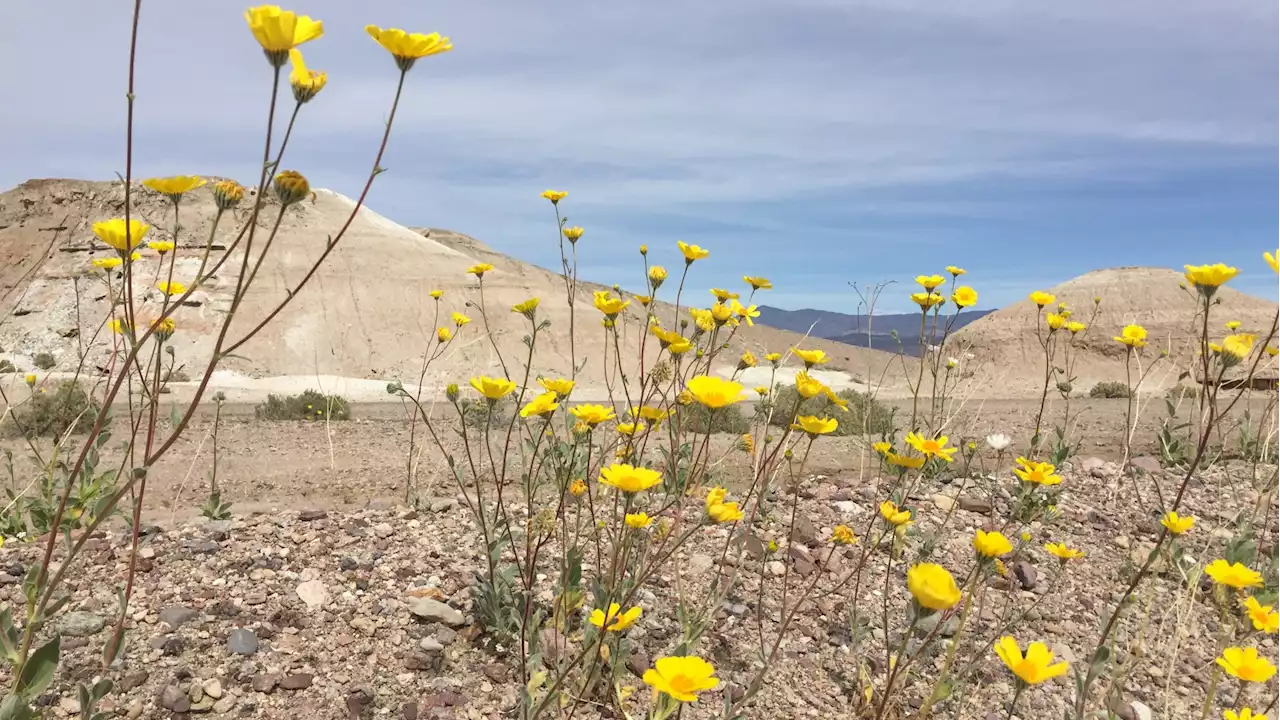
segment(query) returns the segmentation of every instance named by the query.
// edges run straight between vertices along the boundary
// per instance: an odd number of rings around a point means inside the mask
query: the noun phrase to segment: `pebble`
[[[327,602],[328,594],[323,581],[316,579],[312,579],[297,586],[296,591],[299,598],[311,609],[317,609],[323,606]]]
[[[462,613],[442,602],[426,597],[412,597],[410,601],[409,608],[411,613],[422,620],[440,622],[456,627],[464,625],[466,620]]]
[[[308,688],[312,685],[314,679],[314,675],[307,673],[294,673],[283,678],[279,683],[280,688],[288,690],[296,690]]]
[[[246,628],[236,628],[229,636],[227,642],[228,649],[233,653],[243,655],[252,655],[257,652],[259,645],[259,641],[254,631]]]
[[[159,621],[168,624],[171,628],[175,630],[190,621],[200,616],[198,611],[188,607],[182,606],[170,606],[161,610],[159,614]]]
[[[56,625],[58,630],[62,635],[74,637],[82,637],[94,635],[103,630],[107,620],[101,616],[92,613],[80,611],[68,612],[60,618]]]

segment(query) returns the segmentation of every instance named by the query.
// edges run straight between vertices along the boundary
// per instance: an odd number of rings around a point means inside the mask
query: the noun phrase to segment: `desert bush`
[[[87,433],[92,427],[101,408],[77,381],[66,380],[56,384],[50,393],[47,388],[41,388],[13,409],[12,423],[17,432],[29,437],[60,436],[70,430],[75,433]]]
[[[57,363],[55,358],[51,353],[45,352],[39,352],[33,358],[33,365],[37,368],[43,370],[49,370],[55,368]]]
[[[0,373],[13,373],[17,372],[16,366],[8,359],[0,359]]]
[[[314,390],[308,389],[301,394],[283,395],[270,394],[267,399],[255,408],[255,418],[276,421],[323,421],[327,420],[344,421],[350,419],[349,402],[340,395],[326,395]]]
[[[487,428],[504,427],[512,421],[514,414],[513,402],[508,398],[504,398],[493,404],[468,398],[461,398],[458,403],[458,407],[466,427],[480,429]]]
[[[879,402],[870,395],[849,388],[836,393],[837,397],[847,402],[847,411],[841,411],[828,398],[821,396],[806,399],[800,404],[799,415],[812,415],[825,412],[838,419],[839,424],[831,434],[839,436],[860,435],[870,435],[881,436],[894,431],[894,421],[895,409]],[[781,426],[788,422],[791,410],[798,398],[795,385],[780,385],[756,405],[755,415],[758,420],[769,418],[772,425]]]
[[[1116,381],[1103,381],[1095,384],[1089,391],[1089,397],[1096,398],[1112,399],[1129,397],[1129,387],[1125,383]]]
[[[121,664],[126,621],[138,611],[131,606],[141,539],[140,516],[147,499],[147,475],[184,434],[220,361],[251,341],[299,296],[331,253],[343,240],[381,168],[407,75],[417,59],[451,49],[447,39],[379,30],[374,38],[396,57],[384,65],[389,76],[398,78],[363,192],[340,227],[316,229],[316,247],[324,248],[277,297],[264,303],[259,294],[251,301],[264,319],[256,323],[234,322],[254,286],[289,206],[313,195],[307,177],[282,165],[288,146],[281,116],[289,115],[289,131],[312,114],[304,106],[325,87],[326,74],[306,70],[294,46],[323,36],[323,24],[270,5],[245,12],[252,36],[262,45],[266,63],[258,66],[262,103],[272,109],[263,138],[261,170],[249,189],[232,180],[209,181],[195,176],[148,178],[138,186],[132,171],[136,86],[134,69],[145,41],[138,43],[137,2],[130,37],[119,44],[128,51],[126,145],[120,216],[93,223],[94,253],[84,269],[109,307],[91,328],[75,328],[78,336],[100,338],[110,355],[107,371],[90,390],[67,384],[41,388],[33,375],[27,397],[6,397],[14,423],[34,434],[57,433],[58,429],[84,430],[84,436],[55,435],[52,450],[44,443],[29,443],[30,465],[40,473],[22,486],[12,473],[11,495],[0,522],[6,533],[23,525],[33,534],[48,529],[38,541],[43,548],[22,579],[21,606],[0,611],[0,657],[9,667],[0,714],[5,720],[26,720],[40,715],[32,704],[43,705],[61,658],[61,641],[50,622],[70,598],[64,587],[72,583],[98,597],[116,596],[99,661],[105,669]],[[170,408],[168,425],[160,423],[164,372],[180,366],[173,335],[184,332],[188,299],[221,270],[235,274],[225,312],[218,314],[208,361],[200,357],[197,390],[190,402]],[[272,398],[261,408],[267,416],[299,419],[350,415],[345,399],[312,392],[297,396]],[[86,542],[101,535],[102,523],[127,506],[127,550],[116,546],[108,563],[89,572],[84,566]],[[206,237],[186,238],[178,210],[192,193],[209,193],[216,209]],[[126,427],[115,468],[97,471],[99,450],[110,437],[113,403],[128,403]],[[78,717],[100,720],[107,715],[94,707],[112,688],[108,679],[75,687]],[[135,199],[139,192],[153,193],[170,206],[160,217],[144,216]],[[170,238],[146,240],[151,222],[162,222]],[[234,271],[223,268],[227,257],[247,258]],[[210,514],[223,515],[228,510],[220,500],[207,506]],[[36,356],[36,367],[53,368],[52,357]],[[291,114],[280,110],[290,94],[295,104]],[[230,240],[211,253],[220,231]],[[122,579],[113,573],[126,554]],[[279,212],[264,212],[268,203],[278,204]],[[201,248],[178,261],[188,247]],[[76,372],[88,377],[82,360]],[[157,252],[142,253],[144,242]]]
[[[714,412],[701,405],[695,404],[682,408],[678,412],[683,428],[691,432],[716,434],[725,433],[740,435],[751,431],[751,426],[749,420],[737,406],[730,406]]]

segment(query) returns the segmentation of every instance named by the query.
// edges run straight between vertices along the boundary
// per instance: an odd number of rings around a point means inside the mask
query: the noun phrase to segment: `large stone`
[[[1025,560],[1021,560],[1014,563],[1012,569],[1023,590],[1031,590],[1036,586],[1038,578],[1038,574],[1035,566]]]
[[[103,617],[89,612],[78,611],[65,614],[57,621],[57,629],[62,635],[74,637],[83,637],[93,635],[101,631],[105,626],[107,620]]]
[[[252,655],[257,652],[259,645],[259,641],[254,631],[246,628],[236,628],[229,636],[227,642],[228,649],[233,653],[243,655]]]
[[[327,517],[327,512],[322,509],[308,509],[306,510],[302,510],[299,514],[299,520],[308,522],[323,519]]]
[[[184,713],[190,711],[191,707],[189,695],[176,685],[170,684],[164,687],[161,691],[158,700],[160,706],[174,713]]]
[[[294,673],[283,678],[279,683],[280,688],[288,690],[295,690],[304,689],[310,687],[314,679],[314,675],[307,673]]]
[[[462,613],[442,602],[427,597],[418,597],[409,599],[409,608],[412,614],[421,620],[439,622],[455,627],[464,625],[466,620]]]
[[[962,495],[958,500],[958,504],[961,509],[966,511],[985,515],[991,513],[993,508],[990,502],[986,499],[974,496]]]

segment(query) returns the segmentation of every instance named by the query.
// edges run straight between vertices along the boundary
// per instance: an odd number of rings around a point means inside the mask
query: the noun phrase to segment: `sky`
[[[857,312],[858,299],[850,285],[893,281],[877,311],[907,311],[911,279],[955,263],[968,269],[982,307],[998,307],[1096,268],[1228,261],[1243,270],[1234,287],[1275,299],[1278,283],[1260,256],[1277,245],[1277,4],[1248,0],[1074,0],[1066,3],[1029,0],[728,0],[620,2],[480,0],[461,2],[307,0],[287,7],[325,22],[326,36],[302,46],[310,65],[329,74],[329,85],[303,110],[283,166],[306,173],[314,185],[356,197],[369,171],[398,77],[393,61],[362,29],[368,23],[451,36],[455,51],[421,60],[410,73],[386,159],[368,200],[370,207],[404,225],[446,228],[475,237],[501,251],[551,268],[559,264],[553,213],[541,190],[567,190],[564,212],[587,231],[579,245],[584,279],[640,287],[638,245],[648,244],[655,262],[678,266],[677,239],[710,249],[693,276],[697,285],[733,286],[746,273],[774,280],[767,305]],[[0,116],[0,188],[38,177],[112,178],[124,165],[125,95],[131,1],[44,0],[3,3],[0,14],[0,89],[13,101]],[[224,0],[144,1],[141,6],[134,175],[202,174],[257,179],[271,71],[245,25],[242,5]]]

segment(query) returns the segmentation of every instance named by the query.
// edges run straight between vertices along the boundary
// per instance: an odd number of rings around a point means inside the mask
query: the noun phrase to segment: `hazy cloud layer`
[[[330,86],[305,109],[286,166],[304,170],[316,184],[355,196],[367,172],[394,88],[395,66],[361,29],[368,22],[450,34],[458,49],[423,61],[410,75],[386,165],[369,201],[379,212],[404,224],[449,227],[546,266],[554,264],[552,214],[537,193],[549,186],[569,190],[568,213],[589,230],[582,244],[588,277],[636,285],[635,246],[645,241],[671,262],[677,237],[712,248],[698,284],[724,284],[746,272],[773,275],[784,306],[853,304],[845,282],[906,278],[953,262],[968,266],[985,306],[1006,303],[1031,284],[1048,285],[1103,265],[1230,261],[1244,268],[1240,287],[1275,297],[1276,282],[1259,257],[1277,239],[1277,12],[1275,4],[1222,0],[1052,3],[880,1],[584,2],[351,3],[316,0],[295,7],[325,21],[327,36],[304,47],[311,66],[330,72]],[[0,8],[0,49],[5,97],[22,99],[0,116],[4,150],[0,186],[42,176],[109,177],[123,166],[124,93],[130,3],[50,0]],[[138,76],[136,172],[139,176],[185,172],[254,177],[271,76],[234,2],[144,2]],[[56,48],[39,28],[60,27]]]

